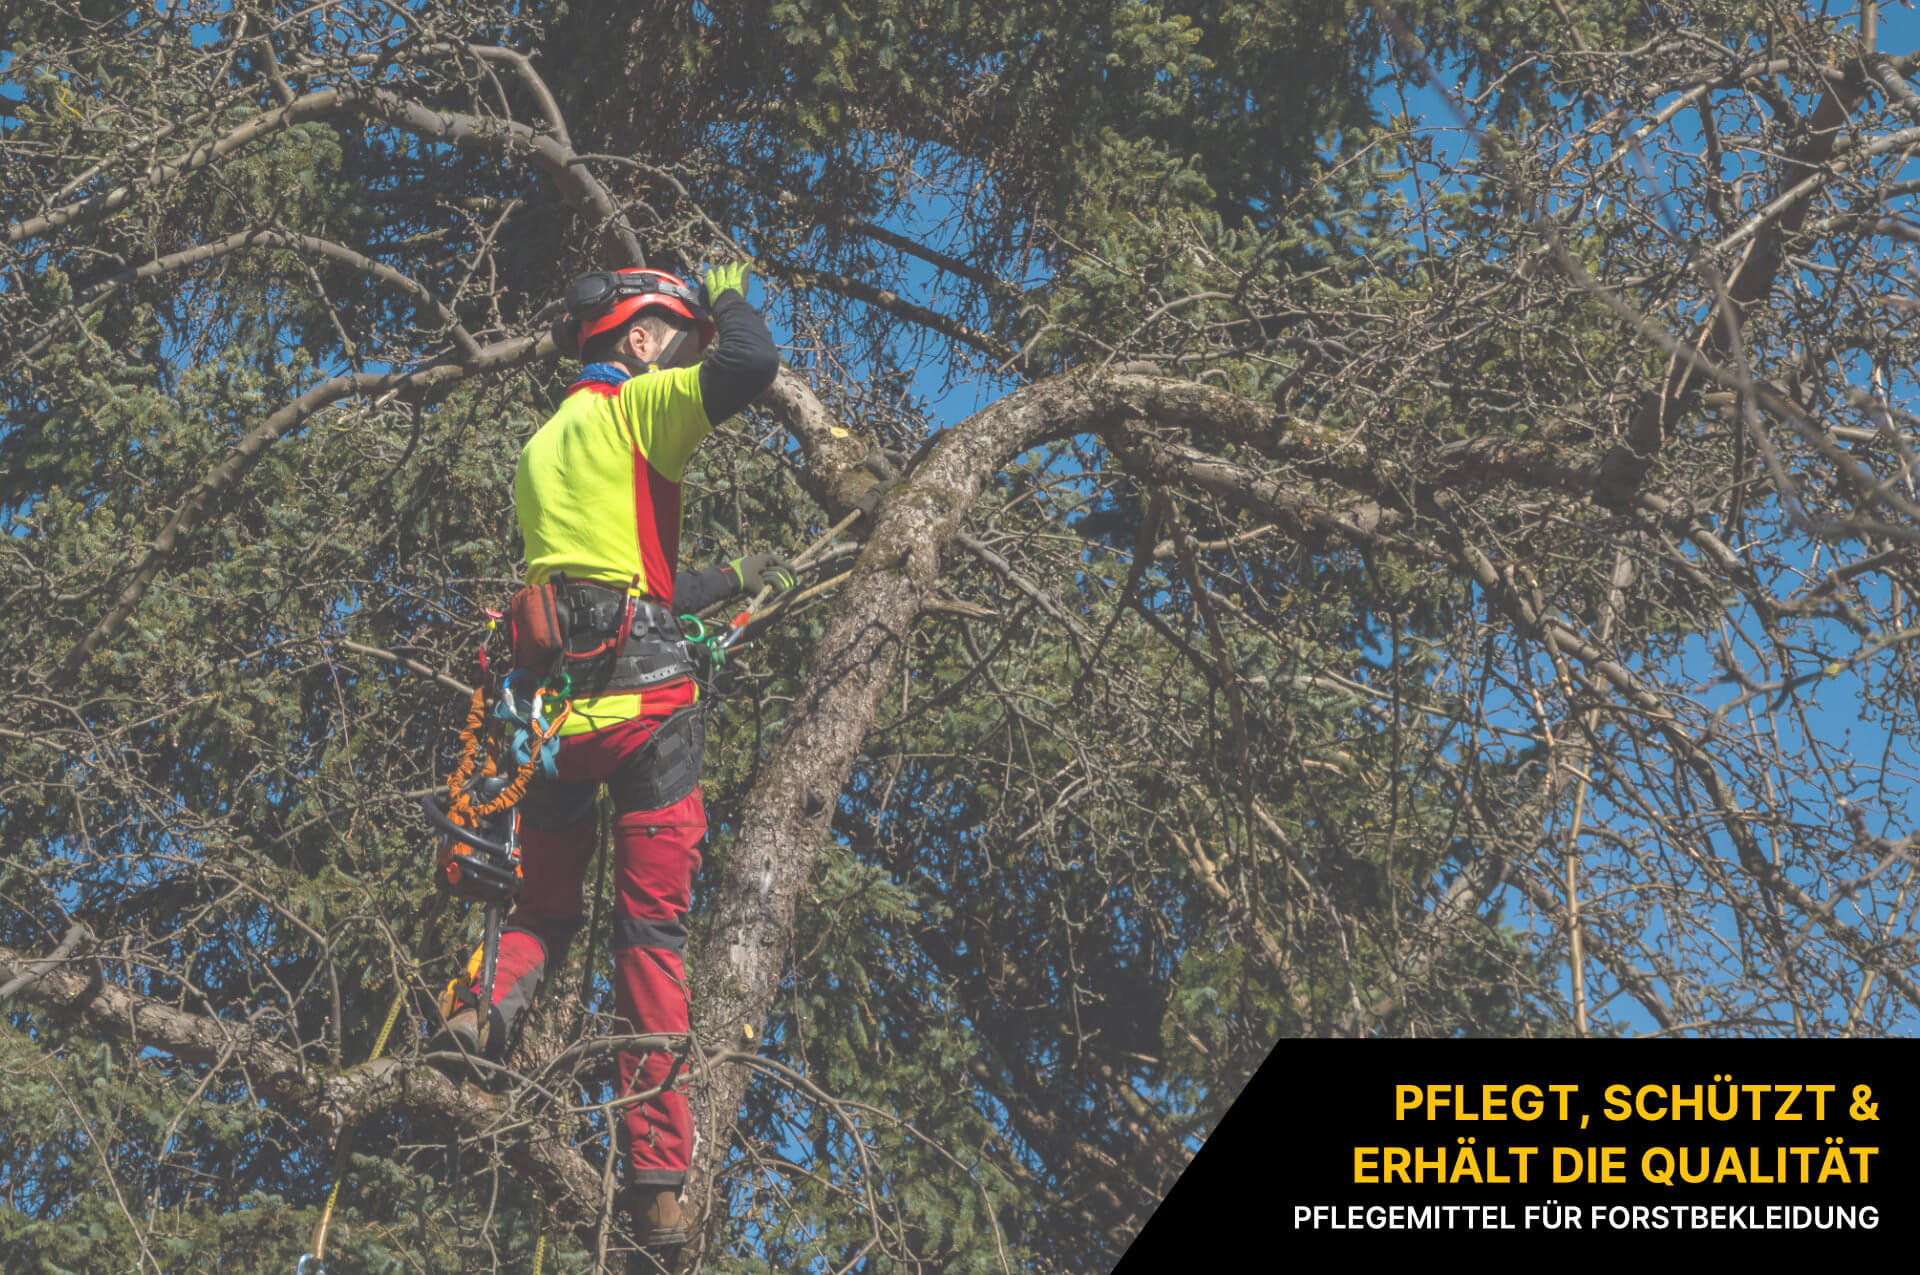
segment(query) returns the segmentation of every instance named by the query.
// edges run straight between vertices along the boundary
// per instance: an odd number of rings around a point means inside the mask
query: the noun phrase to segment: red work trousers
[[[549,961],[560,962],[571,939],[583,923],[582,887],[597,843],[594,799],[603,781],[614,799],[613,846],[616,886],[612,931],[615,1005],[623,1034],[688,1033],[689,1021],[683,955],[692,878],[702,860],[697,846],[708,827],[700,787],[654,810],[627,807],[659,796],[637,771],[654,755],[646,750],[665,718],[646,716],[560,740],[555,775],[536,780],[522,808],[523,883],[501,938],[494,1002],[506,1027],[531,1003]],[[681,1186],[690,1165],[693,1127],[682,1071],[674,1088],[620,1108],[630,1183]],[[622,1095],[654,1088],[667,1079],[674,1061],[668,1052],[622,1050],[617,1054]],[[691,778],[697,779],[699,742],[695,733]]]

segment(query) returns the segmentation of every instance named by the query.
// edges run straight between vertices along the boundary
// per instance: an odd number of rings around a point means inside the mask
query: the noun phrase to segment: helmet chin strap
[[[661,353],[660,357],[651,364],[653,369],[678,367],[678,361],[691,334],[690,330],[682,329],[677,331]]]

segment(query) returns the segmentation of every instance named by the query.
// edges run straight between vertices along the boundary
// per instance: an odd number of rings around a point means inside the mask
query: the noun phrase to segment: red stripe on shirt
[[[636,448],[633,452],[636,535],[643,575],[643,593],[664,605],[670,605],[673,587],[674,565],[677,561],[681,496],[680,485],[664,477],[649,464],[644,454]]]

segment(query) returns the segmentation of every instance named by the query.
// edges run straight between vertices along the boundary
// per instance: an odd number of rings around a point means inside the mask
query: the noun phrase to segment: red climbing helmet
[[[616,271],[593,271],[576,278],[565,293],[566,311],[556,330],[557,340],[564,345],[570,343],[577,356],[593,336],[619,328],[646,310],[662,310],[696,325],[699,349],[704,350],[714,338],[714,323],[695,290],[678,277],[655,269],[629,268]]]

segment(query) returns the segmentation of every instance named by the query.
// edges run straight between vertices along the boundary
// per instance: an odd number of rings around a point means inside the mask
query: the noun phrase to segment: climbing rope
[[[298,1260],[295,1275],[325,1275],[324,1254],[330,1223],[345,1175],[354,1133],[354,1126],[349,1126],[341,1131],[336,1152],[333,1180],[312,1239],[310,1251]],[[383,1053],[399,1015],[405,996],[403,989],[397,992],[368,1060],[369,1064],[377,1060]]]

